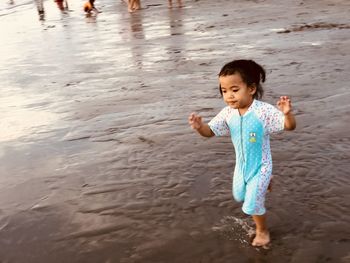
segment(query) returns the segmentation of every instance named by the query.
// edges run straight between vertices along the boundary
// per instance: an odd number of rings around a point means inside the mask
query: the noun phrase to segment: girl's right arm
[[[198,133],[204,137],[212,137],[215,135],[211,129],[210,128],[208,124],[202,122],[202,118],[194,113],[192,113],[189,117],[189,124],[191,125],[192,129],[196,130]]]

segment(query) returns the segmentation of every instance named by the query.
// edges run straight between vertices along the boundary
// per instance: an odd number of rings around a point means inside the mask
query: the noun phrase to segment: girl
[[[245,213],[252,216],[256,226],[256,232],[255,237],[252,242],[252,246],[266,246],[270,241],[270,236],[266,224],[265,211],[265,195],[270,182],[272,171],[272,164],[269,138],[269,134],[283,130],[294,130],[296,126],[296,122],[292,111],[291,100],[286,96],[281,96],[277,103],[279,110],[273,106],[259,100],[263,94],[263,89],[260,83],[265,81],[265,71],[260,65],[251,60],[235,60],[225,65],[221,70],[219,74],[219,90],[227,106],[207,124],[202,122],[202,118],[194,113],[189,116],[189,124],[201,135],[206,137],[230,135],[235,149],[236,157],[236,164],[233,179],[233,195],[236,201],[243,202],[242,210]]]

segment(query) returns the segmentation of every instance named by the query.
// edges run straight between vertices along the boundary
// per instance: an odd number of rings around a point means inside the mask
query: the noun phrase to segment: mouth
[[[239,102],[236,101],[228,101],[227,104],[232,107],[235,108],[233,107],[237,107],[237,103]]]

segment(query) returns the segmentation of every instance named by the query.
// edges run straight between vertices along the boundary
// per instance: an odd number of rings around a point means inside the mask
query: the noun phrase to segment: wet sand
[[[1,38],[0,78],[1,82],[0,117],[0,262],[32,263],[49,262],[103,262],[107,263],[218,262],[286,262],[299,263],[350,262],[349,170],[350,146],[349,123],[350,41],[349,18],[350,5],[348,1],[265,1],[186,1],[183,8],[168,9],[166,1],[143,1],[144,10],[131,15],[127,13],[125,4],[116,0],[102,0],[95,3],[103,12],[96,17],[85,17],[81,10],[83,1],[70,2],[70,12],[61,13],[53,1],[45,1],[45,21],[39,21],[35,6],[30,2],[9,6],[1,4],[0,28],[6,29]],[[241,211],[240,206],[232,200],[231,190],[234,153],[229,138],[203,139],[196,135],[187,125],[187,115],[194,110],[209,120],[224,106],[218,92],[216,75],[223,63],[235,58],[251,58],[264,65],[268,72],[264,100],[274,104],[280,95],[290,95],[293,99],[298,126],[295,132],[281,134],[272,138],[274,166],[274,187],[267,200],[269,224],[273,236],[270,250],[254,249],[248,244],[252,223]]]

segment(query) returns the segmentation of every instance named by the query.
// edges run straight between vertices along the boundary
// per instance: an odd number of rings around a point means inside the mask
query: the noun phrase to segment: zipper
[[[245,162],[245,160],[243,146],[243,116],[240,116],[240,130],[241,146],[241,150],[243,161],[244,164]]]

